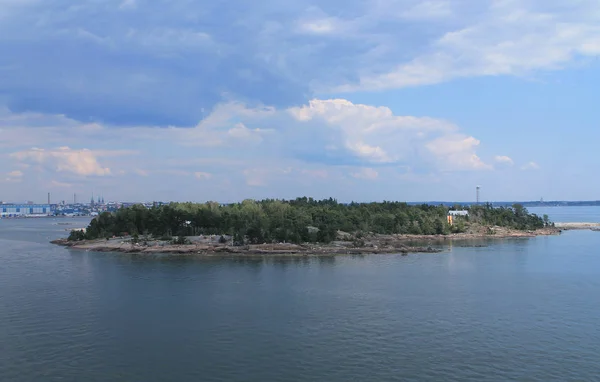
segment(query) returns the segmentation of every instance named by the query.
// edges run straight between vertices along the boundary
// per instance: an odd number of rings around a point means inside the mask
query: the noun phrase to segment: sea
[[[125,381],[129,382],[178,381],[329,381],[591,381],[600,379],[600,251],[600,231],[568,231],[558,236],[488,241],[482,244],[452,242],[439,254],[379,255],[324,257],[212,258],[136,255],[74,251],[49,244],[49,240],[66,236],[70,228],[82,228],[89,221],[81,218],[47,218],[37,219],[0,220],[0,382],[45,381]],[[549,215],[555,221],[600,221],[600,207],[529,208],[531,212]]]

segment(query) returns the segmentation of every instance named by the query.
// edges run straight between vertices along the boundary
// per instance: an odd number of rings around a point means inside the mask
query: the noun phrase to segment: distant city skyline
[[[600,160],[596,146],[600,138],[600,108],[595,104],[600,83],[600,4],[596,1],[514,0],[345,1],[245,2],[234,0],[225,8],[190,2],[154,2],[126,0],[82,1],[76,7],[61,1],[3,1],[0,13],[0,166],[0,200],[45,200],[48,191],[54,200],[89,200],[92,193],[116,200],[235,201],[251,198],[334,197],[341,201],[380,201],[475,200],[475,185],[481,185],[481,200],[598,200]]]

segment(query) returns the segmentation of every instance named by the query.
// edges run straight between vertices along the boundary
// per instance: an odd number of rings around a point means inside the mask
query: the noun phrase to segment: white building
[[[0,217],[4,218],[7,217],[20,217],[43,216],[47,216],[52,214],[51,207],[49,204],[0,204]]]

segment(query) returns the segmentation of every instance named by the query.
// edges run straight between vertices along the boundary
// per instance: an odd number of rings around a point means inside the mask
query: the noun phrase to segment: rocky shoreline
[[[357,239],[351,235],[342,233],[338,241],[328,244],[295,244],[283,243],[234,246],[213,241],[195,242],[188,244],[173,244],[169,242],[155,240],[133,243],[131,238],[115,238],[108,240],[97,240],[69,241],[65,239],[54,240],[51,243],[73,249],[100,252],[113,252],[145,254],[210,255],[216,256],[223,255],[248,255],[263,256],[267,255],[296,256],[354,255],[369,254],[397,254],[420,253],[438,253],[444,251],[438,247],[452,240],[472,240],[491,239],[524,238],[559,234],[562,230],[555,228],[546,228],[534,231],[520,231],[497,227],[482,227],[478,230],[472,230],[467,233],[444,235],[369,235]]]
[[[567,222],[563,223],[556,223],[556,227],[562,230],[585,230],[600,231],[600,223],[580,222]]]

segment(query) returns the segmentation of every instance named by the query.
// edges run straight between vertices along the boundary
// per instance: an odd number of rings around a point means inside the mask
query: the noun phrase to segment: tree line
[[[214,202],[202,203],[172,203],[148,208],[142,205],[135,205],[112,212],[102,213],[91,221],[85,232],[72,232],[70,240],[94,239],[130,235],[144,235],[165,239],[176,237],[203,235],[231,235],[236,244],[252,243],[289,242],[293,243],[312,242],[326,243],[335,240],[338,231],[353,233],[440,235],[464,232],[470,224],[495,225],[524,230],[541,228],[550,223],[517,205],[510,208],[494,208],[490,205],[466,207],[470,216],[455,219],[453,226],[447,223],[448,207],[429,205],[410,205],[401,202],[339,203],[334,199],[317,200],[305,197],[289,201],[268,199],[260,201],[248,200],[238,203],[224,205]],[[458,205],[455,209],[464,209]]]

